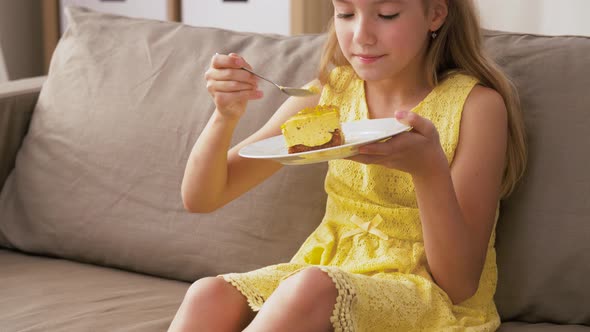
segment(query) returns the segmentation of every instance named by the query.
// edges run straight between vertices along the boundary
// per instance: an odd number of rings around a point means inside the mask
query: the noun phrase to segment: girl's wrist
[[[213,114],[213,121],[216,122],[223,122],[228,124],[235,125],[240,121],[241,115],[229,112],[223,112],[216,108]]]

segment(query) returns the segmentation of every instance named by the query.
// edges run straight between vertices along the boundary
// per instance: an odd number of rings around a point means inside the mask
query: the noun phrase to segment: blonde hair
[[[448,5],[448,15],[444,24],[437,32],[437,37],[431,40],[426,56],[427,70],[429,74],[430,84],[435,85],[453,72],[460,72],[476,77],[481,85],[494,89],[503,97],[508,113],[508,140],[506,156],[507,162],[501,186],[501,197],[506,198],[512,193],[525,170],[527,159],[527,149],[525,128],[519,99],[515,87],[509,79],[502,71],[497,64],[483,53],[481,31],[477,14],[472,0],[449,0]],[[329,74],[332,67],[350,65],[341,51],[338,43],[332,17],[328,32],[328,36],[320,63],[318,78],[322,84],[329,83]],[[423,0],[426,12],[430,0]]]

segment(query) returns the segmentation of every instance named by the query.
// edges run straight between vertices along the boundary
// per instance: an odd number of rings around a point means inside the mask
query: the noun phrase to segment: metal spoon
[[[298,97],[302,97],[314,95],[319,93],[319,89],[307,88],[301,88],[287,87],[279,85],[272,81],[260,75],[245,67],[240,68],[270,83],[274,85],[278,88],[284,93],[290,96]]]

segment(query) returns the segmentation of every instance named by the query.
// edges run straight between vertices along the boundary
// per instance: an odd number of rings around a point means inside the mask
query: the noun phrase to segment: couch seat
[[[28,255],[0,248],[0,332],[71,331],[83,332],[106,331],[165,331],[177,309],[189,284],[182,282],[169,280],[108,268],[85,264],[59,259]],[[532,324],[517,322],[507,322],[497,332],[590,332],[590,327],[575,325]]]
[[[542,323],[544,324],[534,324],[519,322],[507,322],[502,324],[500,329],[496,332],[590,332],[590,327],[586,326],[578,325],[561,325]]]
[[[63,260],[28,255],[1,249],[0,254],[0,332],[67,331],[156,331],[161,332],[166,330],[179,305],[189,284],[112,269]]]

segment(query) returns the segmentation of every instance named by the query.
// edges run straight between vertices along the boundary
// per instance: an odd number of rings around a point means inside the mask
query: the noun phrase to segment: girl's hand
[[[239,118],[244,112],[249,100],[258,99],[262,98],[263,94],[257,88],[258,78],[244,70],[240,69],[242,67],[252,68],[242,57],[234,53],[227,55],[217,54],[212,57],[210,68],[206,71],[205,76],[207,83],[207,88],[215,103],[217,111],[226,116]]]
[[[359,155],[347,159],[366,164],[376,164],[400,170],[409,173],[413,176],[422,176],[427,174],[432,171],[433,167],[449,167],[440,143],[438,132],[432,122],[412,112],[402,112],[395,112],[396,119],[405,124],[414,128],[410,131],[397,135],[384,142],[374,143],[365,145],[359,148]]]

